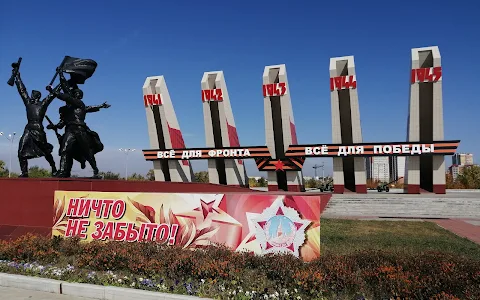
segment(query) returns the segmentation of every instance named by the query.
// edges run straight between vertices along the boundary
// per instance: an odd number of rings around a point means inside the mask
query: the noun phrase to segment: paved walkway
[[[443,228],[452,232],[459,236],[466,238],[480,245],[480,220],[473,220],[451,219],[447,219],[445,220],[433,220],[433,222],[437,224]]]
[[[3,300],[90,300],[91,298],[78,297],[42,292],[14,288],[8,287],[0,287],[0,299]]]

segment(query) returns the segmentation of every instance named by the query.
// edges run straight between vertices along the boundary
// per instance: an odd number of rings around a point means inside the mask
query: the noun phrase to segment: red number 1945
[[[212,89],[210,90],[202,90],[202,102],[211,101],[223,101],[223,94],[222,89]]]
[[[266,97],[277,96],[281,96],[285,95],[287,91],[286,88],[286,83],[282,82],[278,83],[268,84],[264,84],[263,87],[263,96]]]
[[[347,76],[339,76],[330,78],[330,87],[331,91],[344,89],[353,89],[357,88],[356,76],[354,75],[351,75]]]
[[[431,68],[423,68],[415,69],[411,70],[411,82],[412,84],[418,82],[436,82],[440,80],[442,76],[442,68],[440,67],[435,67]]]

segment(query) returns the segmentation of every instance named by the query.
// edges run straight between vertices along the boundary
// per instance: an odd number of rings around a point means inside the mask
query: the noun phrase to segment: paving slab
[[[480,227],[466,222],[467,221],[456,219],[450,219],[448,220],[435,220],[431,222],[434,222],[443,228],[452,232],[457,235],[468,239],[480,245]]]
[[[91,298],[77,297],[59,294],[22,289],[10,287],[0,287],[0,299],[3,300],[91,300]]]

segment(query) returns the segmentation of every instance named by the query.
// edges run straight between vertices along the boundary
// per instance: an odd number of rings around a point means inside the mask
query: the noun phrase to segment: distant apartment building
[[[373,157],[365,157],[366,176],[367,179],[372,179],[373,177],[372,169]]]
[[[457,165],[461,166],[468,165],[474,165],[473,154],[469,153],[455,153],[452,157],[452,165]]]
[[[368,157],[365,159],[366,167],[367,179],[369,179],[387,182],[390,181],[390,176],[389,157],[376,156],[374,157]]]
[[[448,171],[454,180],[463,172],[464,168],[470,166],[474,165],[473,154],[469,153],[455,153],[452,157],[452,164],[449,168]]]
[[[406,157],[404,156],[390,156],[389,159],[390,176],[389,180],[392,181],[398,181],[398,183],[403,183],[403,178],[405,177],[406,163]]]
[[[455,164],[449,167],[449,172],[453,179],[455,180],[458,176],[458,175],[462,173],[464,166],[459,165]]]

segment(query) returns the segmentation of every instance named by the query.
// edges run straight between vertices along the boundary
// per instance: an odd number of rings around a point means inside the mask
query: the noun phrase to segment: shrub
[[[348,255],[327,254],[307,264],[292,255],[275,255],[257,256],[250,253],[235,253],[222,246],[211,246],[195,250],[184,249],[148,242],[137,243],[117,242],[101,242],[79,243],[78,239],[45,238],[32,235],[26,235],[13,241],[0,241],[0,260],[12,262],[0,264],[0,270],[30,274],[44,268],[37,263],[53,264],[54,270],[44,276],[101,284],[111,284],[229,299],[256,299],[264,296],[281,298],[324,299],[322,298],[347,299],[369,297],[376,299],[429,299],[442,300],[465,299],[480,299],[480,261],[444,253],[432,252],[412,254],[377,251],[358,251]],[[70,261],[71,266],[61,267]]]

